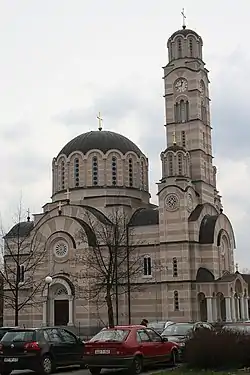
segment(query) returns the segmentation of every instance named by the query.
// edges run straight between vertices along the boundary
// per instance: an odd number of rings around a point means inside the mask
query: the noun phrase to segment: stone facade
[[[38,266],[33,280],[43,280],[49,275],[53,279],[48,288],[45,283],[34,297],[36,303],[25,307],[20,312],[19,324],[34,326],[45,324],[61,324],[59,310],[64,312],[66,325],[97,326],[100,321],[107,322],[107,314],[105,306],[97,314],[94,304],[78,292],[87,270],[80,260],[82,252],[91,250],[91,241],[77,241],[76,232],[89,229],[89,220],[103,223],[117,208],[129,218],[129,229],[135,237],[144,240],[137,248],[143,260],[136,281],[138,291],[132,290],[130,297],[132,322],[137,323],[143,316],[150,320],[161,319],[170,319],[174,321],[189,321],[206,320],[211,322],[224,320],[231,321],[248,319],[248,284],[245,277],[234,271],[234,258],[235,240],[232,225],[222,209],[221,199],[216,184],[216,169],[213,165],[208,72],[202,59],[203,40],[196,32],[183,28],[172,35],[168,41],[169,62],[164,68],[167,148],[161,153],[162,175],[158,185],[158,206],[151,204],[148,179],[148,159],[134,143],[119,134],[101,130],[83,134],[68,143],[52,161],[52,201],[44,205],[42,213],[34,215],[34,222],[19,223],[21,239],[26,236],[29,243],[37,242],[44,257]],[[119,295],[119,323],[128,323],[128,295]],[[4,324],[13,325],[13,311],[5,306]],[[7,254],[5,261],[12,262]]]

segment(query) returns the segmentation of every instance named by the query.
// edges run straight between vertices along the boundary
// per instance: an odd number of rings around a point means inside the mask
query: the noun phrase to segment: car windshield
[[[14,330],[7,332],[3,337],[1,341],[10,342],[14,341],[17,342],[25,342],[32,341],[34,336],[34,331],[19,331],[12,331]]]
[[[5,329],[0,329],[0,341],[2,338],[6,333],[7,332],[10,330],[7,328]]]
[[[154,328],[152,329],[158,330],[162,329],[163,330],[165,326],[166,322],[152,322],[148,324],[149,329],[150,328]]]
[[[188,324],[174,324],[170,325],[163,331],[162,335],[167,336],[183,336],[188,334],[191,329],[192,331],[193,325],[194,324],[190,324],[186,323]]]
[[[123,342],[126,338],[128,336],[129,330],[115,329],[106,329],[101,331],[90,340],[90,342],[96,342],[100,341],[105,342],[109,341],[110,342]]]

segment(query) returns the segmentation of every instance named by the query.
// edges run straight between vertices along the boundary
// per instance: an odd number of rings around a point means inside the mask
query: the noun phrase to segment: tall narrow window
[[[204,149],[206,145],[205,135],[205,132],[203,132],[203,145]]]
[[[175,311],[179,311],[179,298],[178,291],[174,291],[174,309]]]
[[[143,263],[144,271],[143,269],[144,276],[151,276],[152,274],[152,269],[151,258],[149,256],[145,256],[144,259]]]
[[[189,45],[190,57],[193,57],[193,41],[190,37],[189,41]]]
[[[186,147],[186,132],[184,131],[181,132],[182,146],[185,147]]]
[[[133,161],[130,157],[129,162],[129,186],[132,187],[133,185]]]
[[[173,170],[173,156],[171,153],[168,157],[169,171],[169,176],[173,176],[174,172],[173,174],[174,171]]]
[[[189,103],[190,102],[186,101],[185,106],[186,106],[185,121],[188,122],[189,120]]]
[[[203,164],[204,170],[204,176],[206,180],[207,177],[207,172],[206,167],[206,163],[204,160]]]
[[[178,42],[178,58],[182,58],[182,42],[181,38],[179,38],[177,44]]]
[[[186,122],[186,106],[184,100],[181,100],[180,103],[180,122]]]
[[[77,187],[79,186],[79,159],[77,158],[75,159],[74,160],[74,186]]]
[[[64,189],[65,189],[65,163],[63,160],[61,163],[61,188]]]
[[[141,161],[141,186],[143,190],[144,188],[145,183],[144,168],[144,164],[142,159]]]
[[[25,274],[25,269],[24,265],[18,265],[17,268],[17,280],[19,283],[24,282]]]
[[[173,277],[177,277],[178,275],[178,267],[177,258],[173,258]]]
[[[95,155],[92,159],[92,184],[96,186],[97,184],[98,186],[98,160],[96,156]]]
[[[178,173],[179,175],[183,175],[183,158],[181,154],[179,152],[178,155]]]
[[[204,124],[208,123],[207,122],[207,113],[205,105],[202,105],[201,108],[201,118]]]
[[[181,123],[181,110],[180,105],[181,104],[177,103],[175,105],[175,122],[179,123],[180,121]]]
[[[114,155],[112,158],[112,185],[115,185],[113,186],[117,185],[117,159]]]

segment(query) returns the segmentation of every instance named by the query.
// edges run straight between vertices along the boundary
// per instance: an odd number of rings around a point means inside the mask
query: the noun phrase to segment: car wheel
[[[101,371],[101,369],[99,368],[89,368],[90,373],[93,375],[100,375]]]
[[[46,355],[44,356],[43,357],[41,363],[41,370],[42,374],[47,375],[51,374],[53,372],[54,368],[55,367],[53,362],[50,356]]]
[[[135,375],[141,374],[143,367],[143,365],[142,358],[141,358],[138,356],[136,356],[133,361],[132,368],[132,374]]]
[[[174,350],[171,352],[171,356],[170,361],[171,366],[176,366],[176,365],[178,354],[176,350]]]

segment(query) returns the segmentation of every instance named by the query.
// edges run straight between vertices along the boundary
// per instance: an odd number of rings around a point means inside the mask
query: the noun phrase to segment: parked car
[[[182,357],[187,339],[192,336],[192,332],[193,332],[198,329],[207,329],[212,330],[214,329],[211,324],[204,322],[198,322],[194,323],[175,323],[171,325],[170,325],[162,332],[161,337],[166,338],[170,341],[174,342],[179,345],[180,348],[179,353],[180,353],[180,357]]]
[[[225,331],[230,331],[238,333],[241,333],[249,335],[250,333],[250,323],[246,322],[238,322],[233,323],[228,323],[222,327],[222,330]]]
[[[58,367],[61,367],[71,365],[79,365],[84,368],[83,358],[84,344],[82,340],[66,329],[54,327],[47,327],[45,328],[23,329],[12,329],[4,335],[0,342],[0,371],[1,375],[8,375],[14,370],[31,370],[48,375]]]
[[[175,344],[162,337],[152,329],[140,325],[138,326],[117,326],[113,328],[108,328],[104,329],[95,336],[88,342],[85,345],[84,361],[89,369],[92,375],[99,375],[102,369],[127,369],[131,375],[140,374],[144,367],[160,363],[170,363],[175,365],[178,354],[178,345]]]
[[[0,341],[5,334],[6,333],[14,329],[16,329],[19,327],[0,327]]]
[[[164,330],[164,329],[168,327],[170,325],[175,323],[171,321],[153,321],[148,324],[148,327],[154,329],[157,333],[161,334]]]

